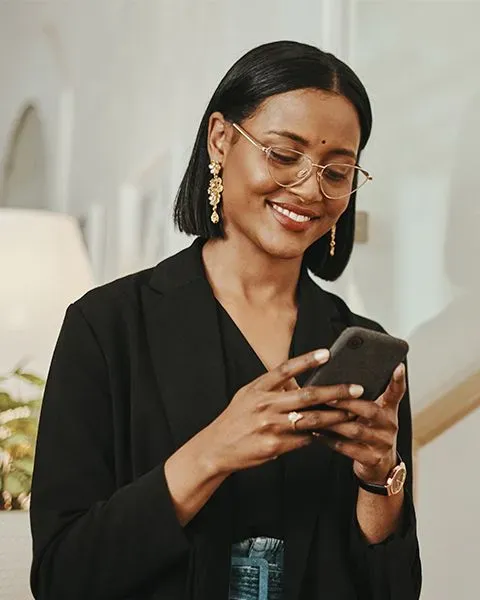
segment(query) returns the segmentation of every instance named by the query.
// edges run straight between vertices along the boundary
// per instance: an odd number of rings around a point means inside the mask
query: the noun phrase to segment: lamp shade
[[[94,282],[86,250],[78,223],[75,219],[67,215],[38,210],[29,210],[5,208],[0,210],[0,279],[1,283],[0,304],[0,372],[8,371],[22,360],[42,374],[46,372],[65,311],[69,304],[93,286]]]

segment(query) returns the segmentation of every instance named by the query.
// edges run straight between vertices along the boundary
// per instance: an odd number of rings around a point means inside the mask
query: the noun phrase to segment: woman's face
[[[223,119],[219,112],[210,117],[209,142],[209,157],[221,163],[224,189],[222,196],[222,216],[227,239],[240,238],[273,257],[288,259],[301,257],[307,248],[331,229],[348,205],[349,197],[334,200],[324,197],[314,168],[309,178],[294,187],[284,188],[275,182],[269,172],[265,153],[255,146]],[[263,103],[253,116],[240,124],[249,134],[264,146],[282,146],[305,153],[317,164],[322,165],[333,162],[355,165],[361,134],[358,116],[354,107],[345,97],[331,93],[308,89],[289,92],[271,97]],[[292,219],[286,214],[286,210],[303,216]]]

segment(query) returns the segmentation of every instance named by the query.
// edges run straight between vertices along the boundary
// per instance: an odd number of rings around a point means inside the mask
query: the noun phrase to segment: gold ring
[[[304,418],[304,415],[295,411],[291,411],[288,415],[288,419],[290,422],[294,430],[296,431],[296,425],[298,421]]]

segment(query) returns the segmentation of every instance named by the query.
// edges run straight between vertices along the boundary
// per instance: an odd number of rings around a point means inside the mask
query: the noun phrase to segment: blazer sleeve
[[[399,426],[397,444],[399,453],[406,464],[408,473],[405,488],[404,516],[400,530],[381,543],[370,545],[365,539],[356,518],[356,507],[352,518],[350,547],[360,600],[419,600],[421,587],[421,567],[416,529],[416,521],[412,495],[412,427],[409,395],[408,389],[399,406]]]
[[[91,327],[77,303],[69,307],[55,349],[47,382],[40,419],[31,500],[31,524],[33,540],[33,560],[31,574],[31,587],[36,600],[107,600],[126,599],[140,590],[147,591],[159,583],[169,568],[173,568],[188,552],[190,544],[176,516],[165,478],[163,463],[125,487],[116,486],[114,450],[113,412],[106,359]]]

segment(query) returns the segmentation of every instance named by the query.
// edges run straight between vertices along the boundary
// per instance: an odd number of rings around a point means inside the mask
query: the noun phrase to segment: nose
[[[293,187],[301,202],[305,204],[312,204],[316,202],[320,202],[324,200],[323,193],[320,186],[320,182],[316,175],[315,169],[313,169],[309,176],[303,181]]]

